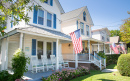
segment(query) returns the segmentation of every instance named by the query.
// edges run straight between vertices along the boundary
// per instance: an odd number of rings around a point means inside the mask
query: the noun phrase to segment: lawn
[[[110,65],[109,65],[105,68],[110,69],[117,69],[117,64],[112,64]]]
[[[130,77],[125,76],[121,76],[119,73],[119,72],[105,73],[102,72],[98,70],[90,70],[90,74],[85,76],[79,77],[72,80],[70,81],[130,81]],[[107,68],[108,69],[117,69],[117,65],[115,64],[110,64],[112,65],[108,65]]]
[[[119,73],[119,72],[105,73],[100,72],[102,71],[95,70],[91,70],[89,75],[84,76],[77,78],[76,78],[70,81],[130,81],[130,77],[125,76],[121,76]]]

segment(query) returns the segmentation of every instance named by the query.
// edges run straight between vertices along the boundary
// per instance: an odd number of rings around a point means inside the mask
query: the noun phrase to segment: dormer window
[[[84,10],[83,15],[83,20],[86,21],[86,12]]]
[[[45,3],[47,3],[49,5],[53,6],[53,0],[46,0]]]

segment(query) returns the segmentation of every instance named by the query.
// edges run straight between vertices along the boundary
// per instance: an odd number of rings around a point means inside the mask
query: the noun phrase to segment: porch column
[[[104,44],[104,54],[105,52],[105,42]]]
[[[23,33],[20,33],[20,38],[19,47],[22,51],[23,41]]]
[[[75,68],[78,68],[78,54],[76,54],[75,53],[74,48],[73,51],[73,55],[74,53],[75,55]]]
[[[58,48],[59,40],[60,39],[57,39],[56,44],[56,70],[59,70],[59,57],[58,50],[59,46]]]
[[[7,37],[6,40],[6,52],[5,61],[6,65],[5,63],[5,69],[8,69],[8,47],[9,37]]]
[[[98,54],[99,52],[99,41],[98,43]]]
[[[90,40],[88,40],[88,44],[89,50],[89,62],[90,60]]]
[[[47,52],[47,48],[46,50],[47,46],[47,43],[44,39],[44,52],[43,57],[44,55],[47,59],[47,54],[46,56]]]

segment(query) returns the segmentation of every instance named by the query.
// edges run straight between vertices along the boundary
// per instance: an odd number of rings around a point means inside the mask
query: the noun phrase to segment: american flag
[[[125,48],[123,44],[120,44],[122,50],[125,54]]]
[[[80,33],[80,29],[79,29],[75,31],[70,33],[70,34],[72,41],[75,53],[77,54],[81,52],[83,50],[81,37]]]
[[[113,53],[119,54],[119,52],[117,46],[116,47],[115,43],[112,43],[111,47],[110,45],[111,49],[115,52]]]

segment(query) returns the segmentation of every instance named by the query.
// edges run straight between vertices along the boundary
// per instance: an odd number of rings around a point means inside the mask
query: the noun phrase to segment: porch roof
[[[7,33],[9,34],[4,36],[5,37],[0,37],[0,38],[4,38],[8,36],[10,36],[14,34],[19,32],[29,34],[41,36],[52,38],[57,38],[63,40],[67,40],[71,41],[71,37],[70,36],[63,33],[59,31],[49,29],[43,28],[37,26],[29,25],[29,27],[24,27],[16,28],[13,30]]]
[[[90,37],[86,37],[81,40],[88,40],[101,43],[105,43],[103,41],[96,39]]]

